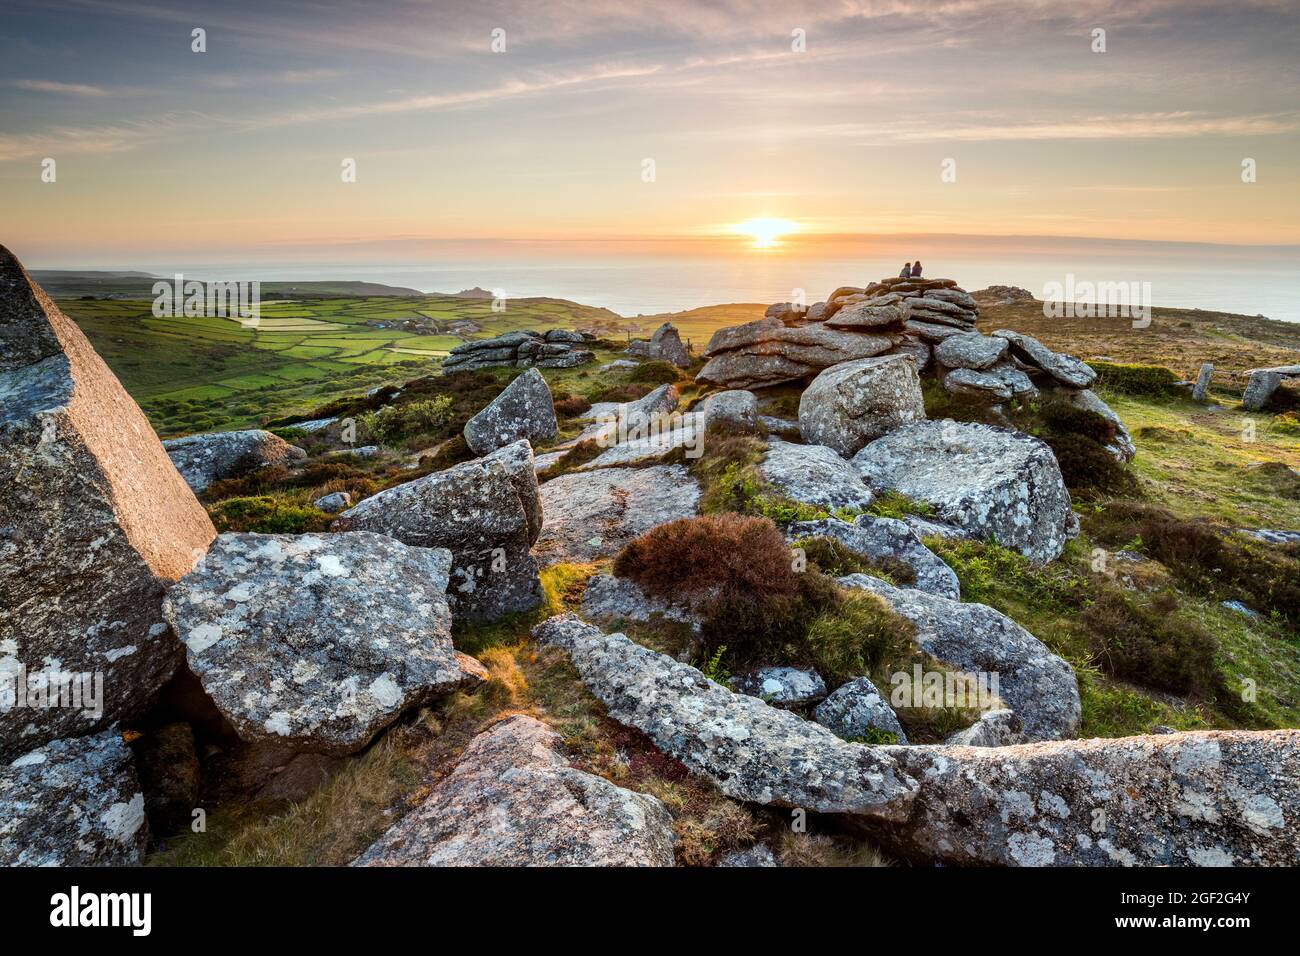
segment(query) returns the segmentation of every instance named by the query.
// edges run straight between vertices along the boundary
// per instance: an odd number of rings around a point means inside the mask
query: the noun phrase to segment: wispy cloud
[[[26,79],[15,81],[12,85],[17,88],[33,92],[59,94],[86,97],[104,97],[109,95],[109,91],[101,87],[85,84],[45,80]]]

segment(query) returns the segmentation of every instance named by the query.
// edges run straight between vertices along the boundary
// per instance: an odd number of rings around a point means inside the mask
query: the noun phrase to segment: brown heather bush
[[[554,396],[554,409],[558,418],[572,418],[587,412],[591,407],[591,402],[581,396],[566,392]]]
[[[1116,589],[1106,589],[1081,615],[1091,634],[1092,649],[1099,667],[1118,678],[1183,695],[1214,698],[1224,690],[1223,679],[1216,665],[1217,642],[1214,636],[1198,624],[1180,615],[1177,598],[1168,593],[1158,594],[1148,599],[1127,595]]]
[[[627,545],[614,562],[614,574],[634,581],[650,594],[672,598],[687,592],[704,592],[716,589],[737,597],[758,598],[793,595],[800,576],[793,570],[791,550],[771,520],[727,514],[677,520],[658,526]]]

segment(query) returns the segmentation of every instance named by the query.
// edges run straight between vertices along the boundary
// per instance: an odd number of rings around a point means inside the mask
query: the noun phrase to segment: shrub
[[[583,397],[567,392],[554,396],[554,408],[557,416],[561,418],[572,418],[587,412],[591,407],[591,402]]]
[[[1169,368],[1136,364],[1120,364],[1095,361],[1087,363],[1098,375],[1096,386],[1118,394],[1159,397],[1181,397],[1187,394],[1186,390],[1177,384],[1180,379]]]
[[[230,498],[209,508],[209,513],[218,532],[245,532],[299,534],[327,530],[334,517],[313,507],[294,504],[269,496]]]
[[[894,613],[882,599],[868,592],[853,592],[817,616],[809,626],[802,651],[810,665],[816,668],[833,687],[859,676],[870,676],[879,687],[889,687],[889,674],[906,668],[906,664],[919,655],[914,642],[915,626]]]
[[[1289,411],[1272,418],[1270,428],[1280,434],[1292,436],[1300,436],[1300,414],[1294,411]]]
[[[357,417],[356,422],[359,439],[368,444],[395,445],[403,439],[421,435],[435,435],[445,431],[452,420],[452,399],[444,394],[432,399],[412,402],[398,406],[385,406],[377,411],[367,412]]]
[[[1091,633],[1093,652],[1100,667],[1109,674],[1147,686],[1178,693],[1212,697],[1222,689],[1222,678],[1216,666],[1217,640],[1199,624],[1178,614],[1178,601],[1170,594],[1157,595],[1146,605],[1116,589],[1107,589],[1081,616]]]
[[[655,385],[672,384],[681,380],[682,376],[676,366],[669,362],[656,360],[642,363],[632,370],[629,376],[629,382]]]

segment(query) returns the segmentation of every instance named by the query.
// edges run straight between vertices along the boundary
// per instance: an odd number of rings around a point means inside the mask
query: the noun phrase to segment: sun
[[[747,220],[738,224],[734,228],[735,232],[751,237],[753,248],[760,249],[769,249],[778,246],[781,236],[799,232],[798,224],[786,219],[778,218],[761,217]]]

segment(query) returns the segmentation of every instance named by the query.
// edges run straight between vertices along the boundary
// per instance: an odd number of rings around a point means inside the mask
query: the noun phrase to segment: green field
[[[467,340],[486,338],[517,329],[597,327],[616,331],[622,318],[607,310],[554,299],[510,299],[503,312],[492,312],[491,300],[432,295],[306,298],[263,303],[259,320],[152,316],[152,300],[59,299],[59,306],[77,322],[163,436],[248,426],[295,413],[304,413],[330,400],[388,382],[402,381],[435,371],[448,351]]]

